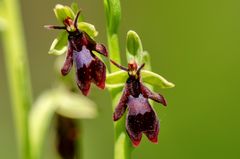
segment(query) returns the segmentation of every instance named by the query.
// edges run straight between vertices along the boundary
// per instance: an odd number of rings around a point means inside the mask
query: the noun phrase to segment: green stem
[[[19,4],[18,0],[3,0],[4,3],[6,23],[7,21],[6,27],[2,34],[3,39],[3,43],[5,55],[5,63],[6,65],[10,90],[12,103],[12,108],[14,115],[16,129],[17,143],[20,156],[21,159],[30,159],[29,153],[29,149],[28,128],[28,114],[31,103],[31,91],[29,74],[28,67],[27,57],[26,53],[25,42],[20,13]]]
[[[111,59],[118,63],[121,63],[120,51],[119,46],[118,35],[116,34],[112,34],[112,36],[109,32],[107,36],[108,38],[108,49],[110,54],[109,55],[110,59]],[[109,72],[114,72],[118,71],[118,68],[113,65],[110,65],[110,67],[111,71]]]
[[[108,45],[109,55],[110,59],[111,59],[120,64],[121,63],[121,59],[119,46],[118,35],[118,27],[120,20],[121,16],[121,12],[120,1],[118,0],[104,0],[105,12],[107,19],[107,31]],[[127,134],[126,135],[126,130],[125,125],[126,117],[124,116],[118,121],[114,123],[114,159],[130,159],[131,157],[132,146],[129,138]],[[114,112],[115,107],[119,101],[119,97],[122,93],[122,88],[117,88],[113,89],[109,89],[112,99],[113,110]],[[110,73],[118,71],[118,70],[119,69],[112,65],[110,65],[111,70]]]

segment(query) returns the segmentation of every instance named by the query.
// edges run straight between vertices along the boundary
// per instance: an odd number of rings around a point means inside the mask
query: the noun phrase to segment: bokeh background
[[[239,101],[240,89],[239,85],[240,77],[240,0],[234,0],[152,0],[148,1],[130,0],[122,0],[122,19],[120,31],[120,42],[124,60],[126,32],[130,29],[135,30],[141,37],[144,49],[148,51],[151,55],[153,71],[162,75],[170,81],[176,84],[175,89],[157,90],[165,96],[169,104],[166,109],[159,105],[154,106],[159,116],[161,123],[161,129],[158,145],[151,144],[144,137],[140,146],[132,154],[132,159],[202,159],[225,158],[235,159],[240,158],[240,106]],[[43,91],[52,87],[55,76],[53,65],[56,57],[47,54],[50,44],[59,31],[48,31],[43,28],[43,24],[57,24],[52,10],[56,3],[70,4],[71,1],[44,0],[38,1],[32,1],[20,0],[31,72],[32,86],[35,99]],[[98,103],[99,115],[95,120],[85,120],[83,124],[84,146],[84,159],[112,159],[113,153],[113,144],[112,111],[109,94],[106,90],[102,93],[95,87],[90,97]],[[14,131],[6,74],[3,57],[2,45],[0,45],[0,143],[0,158],[9,159],[17,159]],[[86,21],[94,24],[99,32],[97,40],[106,43],[105,19],[102,0],[78,0],[79,4],[82,9]],[[45,159],[49,159],[54,152],[53,143],[50,139],[45,146]]]

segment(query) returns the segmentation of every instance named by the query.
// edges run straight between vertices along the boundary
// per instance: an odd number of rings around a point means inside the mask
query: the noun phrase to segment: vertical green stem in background
[[[29,108],[31,104],[31,94],[30,81],[28,67],[27,57],[26,53],[25,42],[22,25],[19,6],[19,2],[16,0],[3,0],[4,7],[5,9],[5,13],[4,17],[7,23],[5,29],[2,34],[4,47],[6,68],[7,68],[8,79],[10,90],[12,102],[12,108],[14,115],[16,128],[16,132],[19,151],[21,159],[29,159],[29,151],[28,126],[28,116]]]
[[[118,63],[121,63],[119,46],[118,35],[118,30],[121,17],[121,11],[120,0],[104,0],[105,14],[106,14],[107,22],[107,30],[108,46],[109,54],[110,58]],[[114,159],[130,159],[131,157],[131,152],[132,146],[128,137],[125,130],[125,117],[122,118],[122,119],[117,122],[114,123]],[[119,94],[120,96],[122,92],[122,88],[113,88],[109,90],[112,97],[113,110],[114,110],[116,105],[117,105],[119,98]],[[114,72],[118,70],[115,66],[111,65],[111,69],[110,73]]]
[[[118,63],[121,63],[120,51],[119,46],[118,35],[116,34],[110,34],[108,30],[107,33],[108,31],[107,35],[108,34],[107,36],[108,40],[108,50],[110,54],[109,55],[110,59],[111,59]],[[115,72],[119,69],[114,66],[114,65],[110,65],[111,72]]]
[[[118,63],[122,62],[121,61],[119,45],[118,36],[118,30],[121,17],[121,11],[120,0],[104,0],[104,4],[106,17],[107,23],[107,36],[108,44],[109,56],[110,58]],[[111,72],[114,72],[118,70],[117,68],[110,64]]]

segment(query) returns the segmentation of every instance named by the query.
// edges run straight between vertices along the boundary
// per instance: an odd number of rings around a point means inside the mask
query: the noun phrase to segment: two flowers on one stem
[[[141,140],[143,132],[148,138],[148,139],[154,143],[158,142],[159,125],[159,121],[157,117],[155,112],[151,106],[148,101],[149,98],[153,100],[166,106],[166,101],[162,95],[155,93],[150,90],[142,83],[141,78],[141,70],[144,66],[144,63],[139,67],[134,59],[128,62],[128,68],[122,66],[111,60],[110,60],[114,65],[123,70],[128,74],[128,76],[122,95],[113,115],[113,120],[116,121],[122,117],[122,116],[128,107],[128,112],[126,122],[126,129],[129,136],[134,146],[138,146]],[[74,63],[76,69],[76,81],[77,85],[83,94],[86,96],[89,94],[91,83],[93,83],[100,88],[103,89],[105,88],[106,75],[106,67],[104,63],[92,52],[95,51],[107,57],[108,57],[108,52],[104,45],[95,42],[87,33],[83,31],[78,28],[78,19],[80,12],[78,12],[73,20],[69,17],[66,17],[63,22],[64,26],[49,25],[45,27],[52,29],[62,29],[68,32],[68,44],[66,56],[64,64],[61,70],[62,75],[67,75],[70,71]]]

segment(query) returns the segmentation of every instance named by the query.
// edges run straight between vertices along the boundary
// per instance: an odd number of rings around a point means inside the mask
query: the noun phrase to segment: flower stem
[[[121,60],[120,55],[119,43],[118,39],[118,35],[116,34],[111,35],[109,32],[107,36],[108,38],[108,49],[110,53],[109,57],[111,57],[109,58],[115,61],[115,62],[120,63]],[[110,65],[110,67],[111,71],[109,72],[115,72],[119,69],[113,65]]]
[[[106,14],[107,22],[107,29],[108,47],[110,59],[111,59],[120,64],[121,63],[120,48],[119,50],[118,32],[119,24],[121,16],[121,11],[120,0],[104,0],[105,14]],[[125,125],[126,117],[121,117],[123,118],[114,123],[114,159],[130,159],[131,157],[132,146],[127,134],[125,130]],[[122,89],[121,87],[119,88],[115,88],[109,89],[112,98],[113,112],[119,100],[119,95],[123,94],[122,93]],[[115,66],[111,65],[110,64],[111,71],[110,69],[110,73],[115,72],[118,70]]]
[[[12,110],[14,114],[15,123],[16,129],[17,142],[19,153],[21,159],[30,159],[29,153],[30,149],[29,145],[28,132],[28,114],[30,106],[32,101],[31,94],[30,80],[29,75],[27,57],[26,52],[24,35],[22,25],[18,0],[4,0],[5,16],[7,24],[5,29],[2,34],[3,40],[3,44],[5,55],[5,63],[6,65],[11,96],[12,104]]]

